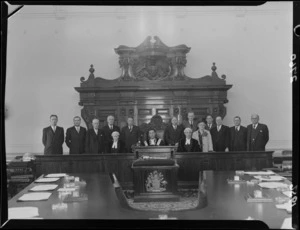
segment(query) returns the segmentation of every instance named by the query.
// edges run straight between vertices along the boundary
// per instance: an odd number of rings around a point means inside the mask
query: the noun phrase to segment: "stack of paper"
[[[35,182],[40,183],[44,183],[55,182],[59,180],[61,178],[41,178],[34,181]]]
[[[292,191],[283,191],[282,193],[287,196],[291,198],[292,198]]]
[[[275,189],[278,188],[284,188],[288,187],[288,185],[280,182],[261,182],[263,183],[259,183],[258,185],[263,188]]]
[[[38,208],[36,207],[17,207],[13,208],[9,208],[8,211],[8,219],[23,219],[34,218],[38,216],[39,216]]]
[[[42,184],[44,185],[40,185],[34,186],[34,187],[29,190],[31,191],[50,191],[55,189],[59,186],[55,184]]]
[[[250,171],[252,172],[244,172],[244,174],[253,175],[273,175],[276,174],[272,171],[258,171],[254,172]]]
[[[34,193],[28,193],[21,196],[18,200],[19,201],[35,201],[48,200],[51,195],[51,193],[49,192],[38,192]]]
[[[291,217],[289,218],[285,218],[282,224],[281,229],[293,229],[292,224],[292,218]]]
[[[44,177],[53,178],[64,177],[68,174],[64,173],[59,173],[55,174],[49,174]]]
[[[280,176],[264,176],[258,175],[260,176],[255,176],[253,177],[262,181],[281,181],[285,179],[284,177]]]
[[[278,204],[277,203],[276,208],[280,209],[284,209],[288,212],[291,213],[292,211],[292,202],[288,202],[283,204]]]

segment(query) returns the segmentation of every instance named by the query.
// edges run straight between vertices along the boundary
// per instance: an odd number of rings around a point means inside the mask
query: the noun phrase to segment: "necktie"
[[[176,130],[177,126],[173,126],[174,130]]]
[[[220,130],[220,126],[219,125],[217,129],[219,133]]]
[[[254,123],[253,128],[254,129],[256,129],[256,125]]]
[[[132,130],[132,127],[130,125],[129,129],[131,133]]]
[[[238,127],[237,128],[236,126],[235,131],[238,132]]]
[[[110,127],[111,131],[113,128],[113,126],[111,124]]]
[[[56,131],[56,127],[54,126],[53,128],[53,132],[55,132]]]

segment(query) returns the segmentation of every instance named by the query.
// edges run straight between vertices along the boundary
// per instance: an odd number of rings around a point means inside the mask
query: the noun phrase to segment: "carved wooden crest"
[[[186,54],[192,49],[185,45],[181,45],[173,47],[168,47],[155,35],[153,41],[151,40],[151,36],[148,36],[143,43],[136,47],[130,47],[122,45],[115,49],[115,52],[120,55],[119,59],[119,63],[122,70],[121,80],[156,80],[185,79],[184,68],[187,62],[186,59]]]
[[[167,182],[164,178],[162,173],[156,170],[152,171],[154,172],[150,172],[145,183],[146,191],[149,192],[162,192],[166,190]]]

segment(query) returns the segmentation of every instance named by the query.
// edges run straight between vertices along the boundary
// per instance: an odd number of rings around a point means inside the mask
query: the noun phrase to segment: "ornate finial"
[[[91,64],[89,71],[92,75],[95,70],[93,67],[93,64]]]
[[[224,80],[226,80],[226,75],[224,74],[220,77]]]
[[[215,65],[215,63],[214,61],[212,68],[211,66],[212,71],[214,71],[215,72],[217,68]]]

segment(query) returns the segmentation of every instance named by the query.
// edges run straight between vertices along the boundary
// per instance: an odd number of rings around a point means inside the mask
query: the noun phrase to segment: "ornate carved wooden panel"
[[[149,35],[143,43],[136,47],[130,47],[122,45],[115,49],[116,54],[119,55],[119,63],[121,70],[121,75],[113,80],[108,80],[94,75],[95,70],[92,64],[89,70],[90,74],[87,80],[82,76],[80,87],[75,87],[76,91],[80,93],[80,98],[79,105],[83,106],[81,114],[88,127],[91,128],[91,122],[94,117],[99,118],[102,127],[106,122],[107,115],[114,115],[116,119],[116,125],[125,126],[128,115],[134,118],[135,124],[143,127],[150,122],[153,116],[161,117],[164,126],[172,116],[177,116],[180,120],[186,119],[188,111],[194,111],[197,119],[202,119],[208,114],[212,114],[213,118],[219,115],[223,117],[226,115],[226,107],[223,105],[228,102],[227,97],[227,91],[233,85],[227,85],[225,80],[227,76],[223,75],[219,78],[216,72],[217,66],[213,63],[211,76],[210,74],[200,78],[189,77],[183,72],[187,64],[187,59],[186,55],[190,52],[191,48],[184,45],[180,45],[173,47],[166,46],[156,35],[152,40]]]

